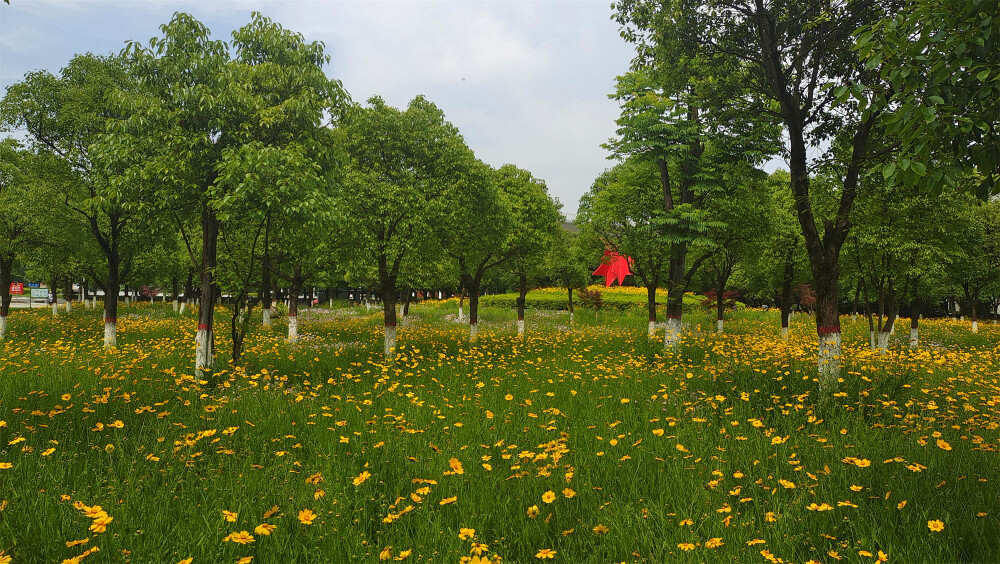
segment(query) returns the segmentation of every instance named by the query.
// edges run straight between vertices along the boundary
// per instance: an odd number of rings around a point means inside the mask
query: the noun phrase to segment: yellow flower
[[[678,548],[684,551],[690,551],[694,549],[695,545],[691,543],[678,543]]]
[[[55,452],[56,448],[52,447],[47,449],[41,453],[41,456],[48,456]]]
[[[482,543],[472,542],[470,549],[470,553],[479,556],[484,552],[488,552],[488,545]]]
[[[237,560],[236,564],[249,564],[253,561],[253,556],[246,556]]]
[[[818,505],[815,503],[811,503],[807,508],[808,510],[815,511],[826,511],[831,510],[834,508],[827,503],[823,503]]]
[[[311,525],[316,518],[318,516],[309,509],[301,509],[297,515],[298,519],[302,524],[307,525]]]
[[[556,496],[555,492],[550,491],[546,491],[542,496],[542,500],[544,503],[551,504],[555,500]]]
[[[72,399],[72,395],[68,393],[61,395],[61,400],[64,401],[69,401]]]
[[[270,535],[276,528],[276,525],[265,523],[259,525],[254,529],[254,533],[259,535],[266,536]]]
[[[238,516],[237,512],[233,512],[226,510],[222,510],[222,514],[226,522],[234,522],[237,520]]]
[[[599,535],[606,534],[609,530],[607,527],[602,524],[598,524],[597,526],[593,527],[593,533]]]
[[[13,467],[13,464],[9,462],[0,462],[0,469],[9,469]]]
[[[243,531],[231,533],[224,538],[222,542],[234,542],[234,543],[246,545],[254,542],[255,538],[247,531],[243,530]]]
[[[468,540],[474,538],[476,533],[475,529],[469,528],[460,528],[459,535],[460,540]]]
[[[679,526],[689,526],[693,525],[693,520],[689,519],[685,519],[681,521],[680,520]]]
[[[710,549],[718,547],[724,544],[721,538],[713,538],[705,543],[705,547]]]
[[[359,476],[355,477],[352,482],[354,486],[359,486],[372,476],[367,470],[362,472]]]
[[[541,549],[536,553],[535,557],[539,559],[555,559],[556,551],[549,549]]]
[[[183,559],[176,564],[192,564],[193,561],[193,557],[189,557],[184,559]]]
[[[948,451],[952,450],[952,448],[948,442],[942,439],[937,439],[936,443],[938,447],[944,450]]]
[[[902,509],[906,506],[907,502],[905,499],[897,504],[897,509]]]
[[[401,551],[393,560],[400,561],[407,559],[412,553],[412,549],[408,549],[408,550]]]
[[[749,546],[753,546],[753,545],[766,543],[766,541],[762,539],[754,539],[749,541],[745,543]]]
[[[445,505],[449,504],[454,503],[457,501],[457,496],[452,496],[454,497],[446,498],[442,499],[439,503],[439,505]]]
[[[263,519],[266,519],[272,516],[278,512],[279,508],[279,506],[275,505],[270,509],[263,514]]]
[[[795,489],[796,487],[795,483],[787,480],[781,479],[778,480],[778,481],[780,485],[787,489]]]
[[[662,428],[658,428],[651,431],[656,436],[663,436],[665,432],[666,431]]]
[[[563,495],[567,498],[571,498],[575,496],[576,492],[570,488],[567,487],[562,491]]]
[[[455,474],[464,474],[464,470],[462,465],[460,461],[456,458],[452,457],[449,461],[449,464]]]
[[[534,506],[529,507],[527,511],[527,513],[528,517],[532,519],[536,518],[539,514],[539,509],[537,505],[532,505]]]
[[[849,487],[851,488],[850,489],[855,492],[858,492],[864,489],[864,487],[862,486],[857,485],[853,485]]]
[[[81,545],[85,544],[89,542],[89,538],[90,537],[79,540],[69,541],[64,542],[67,548]]]
[[[120,420],[115,420],[114,422],[109,424],[108,426],[120,429],[124,427],[124,423]]]
[[[944,523],[939,520],[929,520],[927,524],[928,528],[932,531],[937,532],[943,531],[944,527]]]
[[[89,528],[90,531],[97,533],[102,533],[106,531],[106,527],[114,518],[110,516],[102,516],[95,519]]]
[[[313,485],[317,485],[323,481],[323,477],[322,477],[320,472],[316,472],[305,479],[305,483]]]
[[[380,551],[379,556],[379,561],[383,561],[392,559],[393,555],[391,546],[386,546]]]

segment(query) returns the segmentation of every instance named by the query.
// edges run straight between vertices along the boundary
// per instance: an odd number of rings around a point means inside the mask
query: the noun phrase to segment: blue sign
[[[26,284],[26,287],[31,288],[38,288],[40,287],[40,283],[30,283],[30,282]]]

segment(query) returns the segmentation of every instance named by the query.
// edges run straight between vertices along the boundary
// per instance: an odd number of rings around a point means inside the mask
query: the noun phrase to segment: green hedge
[[[547,310],[568,310],[568,299],[566,290],[560,288],[555,290],[546,288],[527,292],[525,304],[527,308]],[[602,297],[602,308],[623,311],[635,309],[645,310],[647,303],[645,295],[628,295],[605,293]],[[516,308],[518,295],[514,293],[501,294],[482,296],[479,304],[484,307]],[[685,295],[683,301],[684,310],[688,311],[701,307],[702,297]],[[658,295],[657,302],[657,308],[661,310],[665,308],[666,300],[665,291]],[[581,308],[578,296],[574,295],[574,308]]]

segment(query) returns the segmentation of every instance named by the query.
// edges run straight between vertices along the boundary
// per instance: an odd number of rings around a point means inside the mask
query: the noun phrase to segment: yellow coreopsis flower
[[[541,549],[536,553],[535,557],[539,559],[555,559],[556,551],[549,549]]]
[[[556,496],[555,492],[550,491],[546,491],[542,496],[542,500],[544,503],[551,504],[555,500]]]
[[[471,528],[460,528],[459,535],[460,540],[468,540],[474,538],[476,533],[475,529]]]
[[[405,560],[410,557],[412,553],[412,549],[408,549],[408,550],[401,551],[394,559],[396,561],[400,561]]]
[[[939,520],[929,520],[927,524],[928,528],[933,532],[938,532],[943,531],[944,527],[944,523]]]
[[[297,517],[300,522],[305,525],[311,525],[315,519],[316,519],[317,515],[309,509],[303,509],[298,512]]]
[[[532,519],[536,518],[539,514],[540,513],[539,509],[537,505],[532,505],[534,506],[529,507],[527,511],[527,516]]]
[[[592,528],[593,533],[599,535],[606,534],[609,530],[607,527],[602,524],[599,524]]]
[[[224,538],[222,542],[233,542],[238,544],[242,544],[246,545],[254,542],[255,538],[247,531],[243,530],[243,531],[231,533]]]
[[[684,551],[690,551],[694,549],[695,545],[691,543],[678,543],[678,548]]]
[[[233,512],[226,510],[222,510],[222,514],[226,522],[234,522],[237,520],[238,516],[237,512]]]
[[[723,545],[724,543],[721,538],[713,538],[705,543],[705,547],[710,549],[719,547]]]
[[[383,561],[392,559],[393,555],[391,546],[386,546],[380,551],[379,556],[379,561]]]
[[[266,536],[270,535],[276,528],[276,525],[271,524],[267,523],[263,523],[254,528],[254,533],[259,535]]]
[[[367,471],[364,471],[358,476],[353,479],[352,482],[354,486],[359,486],[371,477],[371,473]]]

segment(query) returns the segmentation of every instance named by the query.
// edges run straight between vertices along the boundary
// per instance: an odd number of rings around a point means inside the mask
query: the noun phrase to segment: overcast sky
[[[91,52],[101,54],[119,51],[128,40],[149,41],[177,10],[189,12],[208,26],[216,38],[229,40],[231,31],[247,23],[254,9],[311,40],[324,42],[331,61],[326,73],[340,80],[356,102],[377,94],[396,107],[403,107],[417,94],[427,95],[459,129],[478,157],[495,167],[510,162],[545,180],[551,193],[563,202],[565,214],[574,215],[578,200],[598,174],[611,164],[600,145],[613,135],[618,108],[607,96],[617,75],[625,72],[634,50],[619,37],[607,0],[517,1],[338,1],[160,0],[103,1],[11,0],[11,5],[0,4],[0,86],[4,89],[34,69],[56,72],[76,53]]]

